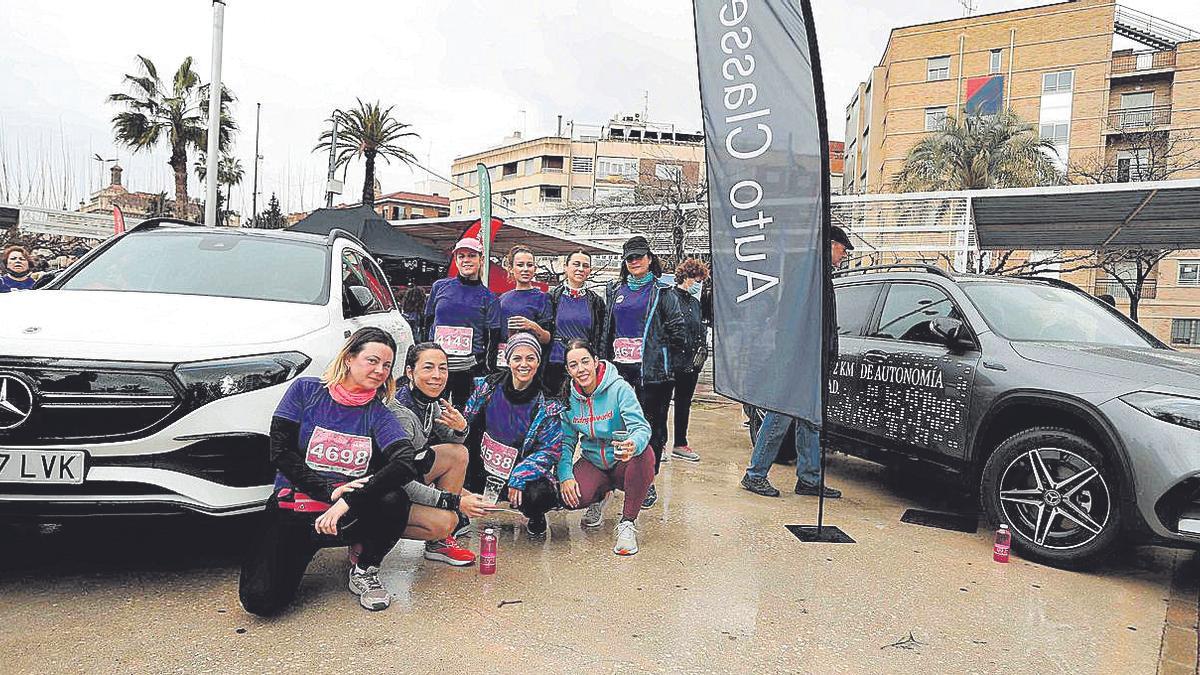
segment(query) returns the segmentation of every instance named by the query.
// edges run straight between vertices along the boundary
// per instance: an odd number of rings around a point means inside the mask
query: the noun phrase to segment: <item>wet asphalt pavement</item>
[[[639,555],[620,559],[610,552],[618,505],[610,502],[603,527],[591,532],[579,527],[579,512],[552,514],[548,539],[529,541],[515,516],[501,516],[499,572],[492,577],[423,560],[419,542],[402,542],[385,561],[383,579],[395,597],[389,611],[368,614],[345,588],[345,550],[324,550],[311,565],[293,609],[269,621],[244,614],[236,599],[239,556],[255,532],[254,519],[211,521],[188,517],[0,525],[0,670],[6,673],[113,672],[460,672],[465,668],[504,672],[830,672],[1129,673],[1188,672],[1187,666],[1159,666],[1168,624],[1185,626],[1166,652],[1182,643],[1195,664],[1195,560],[1192,553],[1152,547],[1130,548],[1089,573],[1058,570],[1015,559],[1005,566],[991,562],[991,534],[983,524],[975,535],[900,523],[905,508],[969,510],[970,504],[936,483],[915,481],[862,461],[837,455],[830,461],[830,484],[843,489],[846,498],[829,503],[826,521],[842,527],[858,544],[801,544],[783,526],[815,520],[816,499],[791,495],[792,467],[776,466],[770,478],[786,495],[775,500],[752,495],[736,486],[750,451],[739,406],[696,404],[692,442],[704,461],[666,463],[659,479],[660,503],[639,518]]]

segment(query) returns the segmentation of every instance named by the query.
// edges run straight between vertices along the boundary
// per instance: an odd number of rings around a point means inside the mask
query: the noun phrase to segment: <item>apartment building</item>
[[[947,115],[990,114],[1009,108],[1054,142],[1060,166],[1077,182],[1085,182],[1075,169],[1099,165],[1112,166],[1112,180],[1200,177],[1200,167],[1166,176],[1163,167],[1149,165],[1153,149],[1132,147],[1156,137],[1200,137],[1200,32],[1103,0],[1072,0],[1040,6],[893,29],[878,65],[851,95],[846,111],[844,193],[884,192],[903,164],[907,151],[926,134],[939,128]]]
[[[947,115],[992,114],[1009,108],[1052,141],[1057,153],[1054,159],[1069,181],[1079,183],[1200,178],[1200,32],[1106,0],[1071,0],[1062,2],[893,29],[878,63],[852,93],[846,109],[843,194],[888,193],[909,149],[925,135],[940,128]],[[1163,340],[1178,347],[1200,347],[1200,250],[1179,251],[1158,264],[1143,289],[1139,309],[1139,322]],[[1112,294],[1122,309],[1129,307],[1126,294],[1114,276],[1094,268],[1063,273],[1063,278],[1098,295]],[[1020,259],[1045,258],[1060,255],[1050,251],[1017,252]],[[911,253],[919,244],[908,242],[909,258],[930,257]],[[1133,272],[1117,269],[1119,277]]]
[[[700,133],[679,131],[673,125],[650,123],[638,115],[617,115],[604,125],[586,125],[569,123],[555,135],[523,140],[518,133],[501,146],[455,159],[451,171],[454,184],[449,193],[451,216],[478,214],[478,183],[477,164],[482,163],[488,168],[496,215],[549,212],[570,203],[629,203],[638,185],[672,183],[694,190],[704,179],[704,157],[703,138]]]

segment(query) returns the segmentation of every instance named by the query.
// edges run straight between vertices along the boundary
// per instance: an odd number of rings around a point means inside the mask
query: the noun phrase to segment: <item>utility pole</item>
[[[331,209],[335,190],[335,181],[336,155],[338,135],[338,126],[337,111],[334,111],[333,120],[333,126],[330,147],[330,152],[328,166],[326,200],[326,207]]]
[[[217,224],[219,173],[219,148],[223,89],[221,77],[223,33],[223,25],[225,4],[225,0],[213,0],[212,63],[210,90],[207,153],[206,198],[204,224],[211,227]]]
[[[251,223],[257,227],[257,197],[258,193],[257,186],[257,179],[259,162],[261,158],[259,151],[259,133],[261,113],[261,104],[259,101],[256,105],[256,116],[255,139],[253,175],[252,198],[252,216]]]

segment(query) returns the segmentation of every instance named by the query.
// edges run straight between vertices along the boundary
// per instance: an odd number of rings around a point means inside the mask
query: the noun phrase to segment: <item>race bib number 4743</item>
[[[444,326],[440,325],[435,328],[434,341],[445,350],[448,355],[459,356],[466,356],[472,354],[473,340],[473,327]]]
[[[640,363],[642,360],[642,354],[643,338],[617,338],[613,341],[614,361],[618,363]]]
[[[357,478],[365,475],[372,455],[372,442],[369,437],[353,435],[329,430],[318,426],[313,431],[306,453],[306,464],[312,469],[320,471],[330,471]]]

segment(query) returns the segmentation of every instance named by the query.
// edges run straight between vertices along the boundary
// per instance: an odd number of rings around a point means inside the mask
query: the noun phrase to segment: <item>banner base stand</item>
[[[784,526],[801,542],[812,543],[856,544],[856,541],[838,527],[829,525],[788,525]]]

